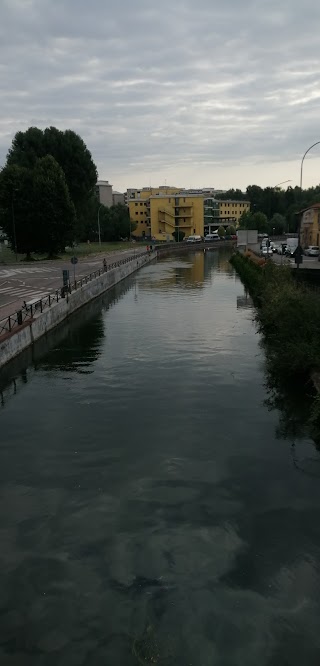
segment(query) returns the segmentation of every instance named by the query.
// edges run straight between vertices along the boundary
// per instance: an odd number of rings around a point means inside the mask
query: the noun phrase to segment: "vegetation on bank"
[[[303,389],[311,400],[307,422],[310,435],[320,443],[320,399],[313,385],[312,376],[320,371],[320,295],[318,291],[314,291],[302,284],[297,284],[290,268],[278,266],[269,261],[260,266],[249,258],[237,253],[231,257],[231,262],[251,296],[256,307],[256,318],[266,356],[267,370],[272,385],[278,387],[277,403],[280,394],[286,393],[286,387],[292,392],[293,387]],[[294,421],[294,413],[290,416]]]

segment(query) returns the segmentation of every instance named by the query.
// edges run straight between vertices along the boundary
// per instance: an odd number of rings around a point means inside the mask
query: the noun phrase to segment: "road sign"
[[[302,245],[298,245],[293,254],[295,261],[296,265],[299,265],[303,263],[303,250],[301,246]]]
[[[78,258],[74,256],[71,258],[71,264],[76,265],[78,262]]]

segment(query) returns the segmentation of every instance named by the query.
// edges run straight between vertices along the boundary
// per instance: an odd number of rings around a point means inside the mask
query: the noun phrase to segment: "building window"
[[[137,210],[135,214],[138,215],[139,214]]]
[[[143,203],[140,203],[140,206],[143,206]]]
[[[144,222],[145,221],[141,220],[141,224],[144,224]]]

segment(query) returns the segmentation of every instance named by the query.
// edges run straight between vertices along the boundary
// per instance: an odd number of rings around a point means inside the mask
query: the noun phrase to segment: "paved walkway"
[[[53,292],[62,286],[62,270],[67,268],[70,272],[70,279],[73,280],[73,267],[69,261],[60,261],[47,261],[32,263],[21,263],[9,265],[0,264],[0,320],[20,309],[24,301],[28,301],[36,298],[39,299]],[[103,267],[103,262],[104,254],[80,259],[76,267],[76,280],[84,276]],[[110,252],[105,255],[107,262],[112,263],[120,259],[131,256],[144,248],[139,249]]]

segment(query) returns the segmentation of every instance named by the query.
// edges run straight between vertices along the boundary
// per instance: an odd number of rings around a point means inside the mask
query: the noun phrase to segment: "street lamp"
[[[272,188],[275,189],[281,185],[289,182],[293,182],[292,181],[290,178],[289,180],[283,181],[277,184]]]
[[[300,180],[300,188],[302,191],[302,186],[303,168],[304,160],[308,152],[314,147],[319,144],[320,144],[320,141],[317,141],[317,142],[311,145],[306,151],[303,156],[301,161]]]
[[[303,170],[304,160],[309,151],[315,146],[320,144],[320,141],[317,141],[308,148],[305,152],[303,156],[301,161],[300,176],[300,189],[302,192],[303,174]],[[301,220],[301,216],[300,214],[298,225],[298,246],[300,249],[300,240]],[[299,268],[299,262],[296,267]]]
[[[101,237],[100,220],[100,211],[103,206],[104,205],[100,205],[98,211],[98,240],[100,247],[101,245]]]

